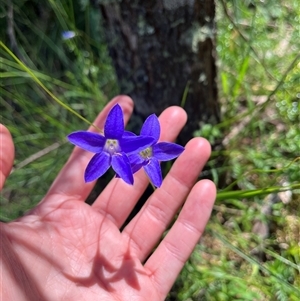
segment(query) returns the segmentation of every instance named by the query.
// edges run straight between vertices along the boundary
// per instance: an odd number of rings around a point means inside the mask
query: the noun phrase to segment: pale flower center
[[[152,147],[149,147],[145,149],[139,153],[142,158],[146,159],[150,159],[152,156]]]
[[[104,150],[105,148],[105,152],[106,151],[111,154],[111,155],[117,153],[115,152],[120,152],[120,148],[118,140],[111,139],[107,139],[105,143]]]

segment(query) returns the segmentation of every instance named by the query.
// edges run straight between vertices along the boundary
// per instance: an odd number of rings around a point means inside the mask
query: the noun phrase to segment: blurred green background
[[[219,95],[222,113],[222,122],[216,125],[204,124],[193,135],[206,137],[212,144],[220,140],[225,147],[220,151],[214,150],[205,171],[201,176],[212,178],[217,185],[225,178],[225,186],[219,187],[216,204],[205,234],[181,274],[169,295],[168,300],[299,300],[300,292],[300,219],[299,215],[300,189],[300,61],[300,2],[296,0],[259,0],[230,1],[220,0],[216,2],[217,8],[217,59]],[[6,222],[16,218],[40,201],[58,172],[66,161],[72,148],[66,141],[65,136],[72,131],[86,128],[87,124],[54,100],[40,85],[39,81],[57,98],[91,122],[109,99],[119,93],[116,78],[105,44],[100,12],[86,0],[54,1],[21,0],[10,2],[1,0],[0,19],[1,44],[0,51],[1,68],[0,103],[1,122],[9,128],[13,136],[16,149],[16,158],[13,171],[7,182],[0,199],[0,219]],[[62,39],[62,31],[73,30],[76,37],[66,40]],[[27,71],[10,55],[4,44],[27,66]],[[217,164],[222,157],[222,164]]]

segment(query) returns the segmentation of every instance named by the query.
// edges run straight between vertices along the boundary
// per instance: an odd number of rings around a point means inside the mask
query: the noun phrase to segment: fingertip
[[[160,119],[166,119],[166,121],[170,123],[174,123],[175,120],[177,124],[178,122],[182,127],[186,124],[187,120],[187,114],[185,110],[178,106],[170,106],[163,111],[160,116]]]
[[[193,152],[201,154],[202,158],[204,158],[206,162],[208,160],[211,154],[211,146],[209,142],[205,138],[199,137],[195,137],[188,142],[185,147],[186,151],[193,151]]]
[[[211,146],[207,139],[200,137],[195,137],[191,139],[187,144],[187,146],[190,145],[194,145],[191,147],[196,148],[201,148],[201,149],[203,148],[207,150],[209,152],[211,152]]]
[[[187,115],[185,111],[180,107],[176,106],[171,106],[166,109],[160,114],[159,119],[161,127],[161,130],[160,141],[171,141],[175,140],[179,133],[182,129],[186,123],[187,119]]]
[[[0,189],[2,189],[6,179],[10,172],[12,168],[13,162],[14,160],[15,150],[13,142],[12,137],[8,129],[2,124],[0,124]]]
[[[7,133],[11,134],[10,133],[9,130],[1,123],[0,124],[0,134]]]
[[[111,107],[118,103],[121,107],[123,111],[125,119],[130,117],[130,114],[131,116],[133,110],[134,104],[133,100],[128,96],[126,95],[118,95],[115,97],[110,101]]]
[[[194,188],[201,192],[203,199],[208,201],[208,203],[214,202],[216,198],[217,191],[216,186],[214,182],[208,179],[205,179],[201,180],[195,184]]]
[[[120,102],[124,103],[122,102],[127,103],[131,103],[133,106],[133,102],[132,98],[127,95],[121,95],[123,94],[119,95],[118,95],[113,98],[112,98],[110,102],[115,103],[113,104],[118,103],[122,103]]]
[[[182,108],[178,106],[172,106],[168,107],[165,111],[166,112],[171,112],[171,116],[174,118],[178,117],[185,121],[186,122],[188,117],[186,111]]]
[[[211,181],[206,179],[197,182],[193,187],[190,192],[184,205],[183,209],[178,218],[179,220],[184,221],[184,224],[189,224],[187,223],[193,224],[195,228],[197,228],[200,235],[204,232],[205,227],[210,217],[216,197],[216,189],[215,184]],[[201,216],[201,219],[198,218]]]

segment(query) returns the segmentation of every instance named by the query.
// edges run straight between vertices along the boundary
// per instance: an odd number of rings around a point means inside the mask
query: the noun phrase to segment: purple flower
[[[87,166],[84,177],[86,182],[90,182],[100,177],[112,166],[113,170],[128,184],[133,184],[133,174],[127,154],[131,154],[133,152],[139,152],[153,144],[154,138],[147,136],[138,136],[124,135],[124,128],[123,113],[121,108],[117,103],[109,113],[106,120],[104,128],[104,135],[83,131],[74,132],[68,135],[68,140],[73,144],[85,150],[96,153]]]
[[[65,40],[71,39],[76,36],[76,33],[73,31],[63,31],[62,34],[62,38]]]
[[[154,139],[153,143],[142,150],[133,154],[129,155],[129,159],[131,164],[133,173],[134,173],[143,167],[150,180],[155,187],[160,187],[162,183],[162,174],[159,161],[168,161],[173,159],[179,156],[183,151],[184,147],[174,143],[162,142],[158,142],[160,134],[160,125],[157,117],[155,114],[151,114],[145,121],[141,130],[140,135],[146,137],[153,137]],[[132,135],[129,131],[124,134],[128,137]]]

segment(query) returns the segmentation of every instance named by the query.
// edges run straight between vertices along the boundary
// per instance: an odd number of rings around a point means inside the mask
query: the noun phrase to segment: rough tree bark
[[[131,96],[135,103],[135,113],[143,119],[153,112],[157,114],[170,105],[183,105],[189,116],[189,121],[181,136],[180,142],[185,143],[192,137],[194,130],[198,129],[200,121],[204,122],[215,123],[219,121],[219,107],[217,97],[215,54],[215,4],[213,0],[105,0],[99,0],[99,4],[102,12],[109,51],[115,68],[120,88],[120,92]],[[188,91],[187,97],[183,100],[184,91]]]

